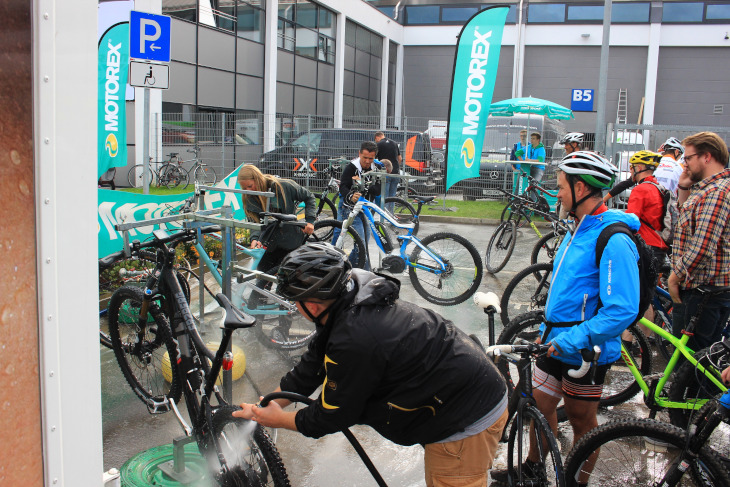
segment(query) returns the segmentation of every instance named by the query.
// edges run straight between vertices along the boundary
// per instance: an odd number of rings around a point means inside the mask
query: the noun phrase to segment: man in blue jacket
[[[541,327],[541,342],[552,344],[546,356],[538,358],[533,378],[534,396],[538,407],[557,433],[557,406],[562,399],[574,433],[574,442],[597,425],[597,410],[605,376],[610,364],[620,359],[621,333],[632,323],[638,313],[639,297],[638,251],[632,239],[624,233],[617,233],[609,239],[600,261],[600,266],[596,266],[596,241],[602,230],[612,223],[623,222],[636,232],[640,226],[638,216],[608,209],[602,201],[602,191],[612,187],[617,169],[600,155],[587,151],[577,151],[563,158],[558,168],[558,199],[578,224],[575,229],[567,234],[555,256],[553,275],[545,311],[546,321]],[[581,364],[581,349],[591,349],[597,344],[602,350],[595,375],[595,383],[591,383],[591,373],[578,380],[568,376],[567,371]],[[532,460],[539,460],[537,449],[532,444],[527,461],[528,472]],[[500,481],[506,480],[507,471],[492,471],[492,479]]]

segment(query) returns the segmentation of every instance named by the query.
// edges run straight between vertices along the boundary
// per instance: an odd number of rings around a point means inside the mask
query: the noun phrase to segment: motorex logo
[[[105,143],[105,149],[110,157],[116,157],[118,152],[118,142],[116,137],[114,133],[109,133],[106,138]]]
[[[475,38],[472,43],[471,50],[471,56],[469,61],[468,76],[466,80],[466,87],[462,135],[477,135],[480,117],[483,107],[483,91],[486,85],[486,77],[490,44],[488,40],[492,34],[491,30],[482,36],[476,28],[474,32]],[[492,100],[487,100],[487,106]]]
[[[462,145],[460,153],[460,156],[464,164],[468,168],[470,168],[474,162],[475,154],[475,145],[473,139],[467,138]]]

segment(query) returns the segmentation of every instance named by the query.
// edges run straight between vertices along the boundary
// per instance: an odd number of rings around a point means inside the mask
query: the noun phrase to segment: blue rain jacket
[[[574,237],[570,234],[564,239],[555,257],[553,274],[546,306],[546,320],[550,322],[583,322],[569,327],[553,327],[543,343],[551,342],[560,355],[554,358],[566,363],[579,365],[581,361],[580,350],[598,345],[603,349],[598,363],[602,365],[616,361],[620,358],[621,334],[632,323],[638,312],[639,296],[638,253],[636,246],[627,234],[616,234],[610,238],[602,255],[599,269],[595,264],[597,238],[602,230],[611,223],[624,222],[635,232],[640,228],[640,221],[636,215],[624,213],[617,210],[607,210],[601,213],[585,216]],[[544,322],[541,327],[541,334],[545,329]],[[599,296],[602,305],[599,310]]]

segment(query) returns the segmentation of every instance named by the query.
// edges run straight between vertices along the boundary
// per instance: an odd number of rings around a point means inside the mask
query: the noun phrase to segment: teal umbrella
[[[531,97],[524,97],[522,98],[514,98],[492,103],[490,110],[490,115],[499,116],[511,116],[518,113],[526,114],[543,115],[551,119],[564,120],[574,119],[572,110],[550,101]]]

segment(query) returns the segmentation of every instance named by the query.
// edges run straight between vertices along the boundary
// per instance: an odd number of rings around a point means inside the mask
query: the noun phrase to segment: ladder
[[[617,109],[616,124],[627,124],[627,89],[622,88],[619,89],[619,93]]]

